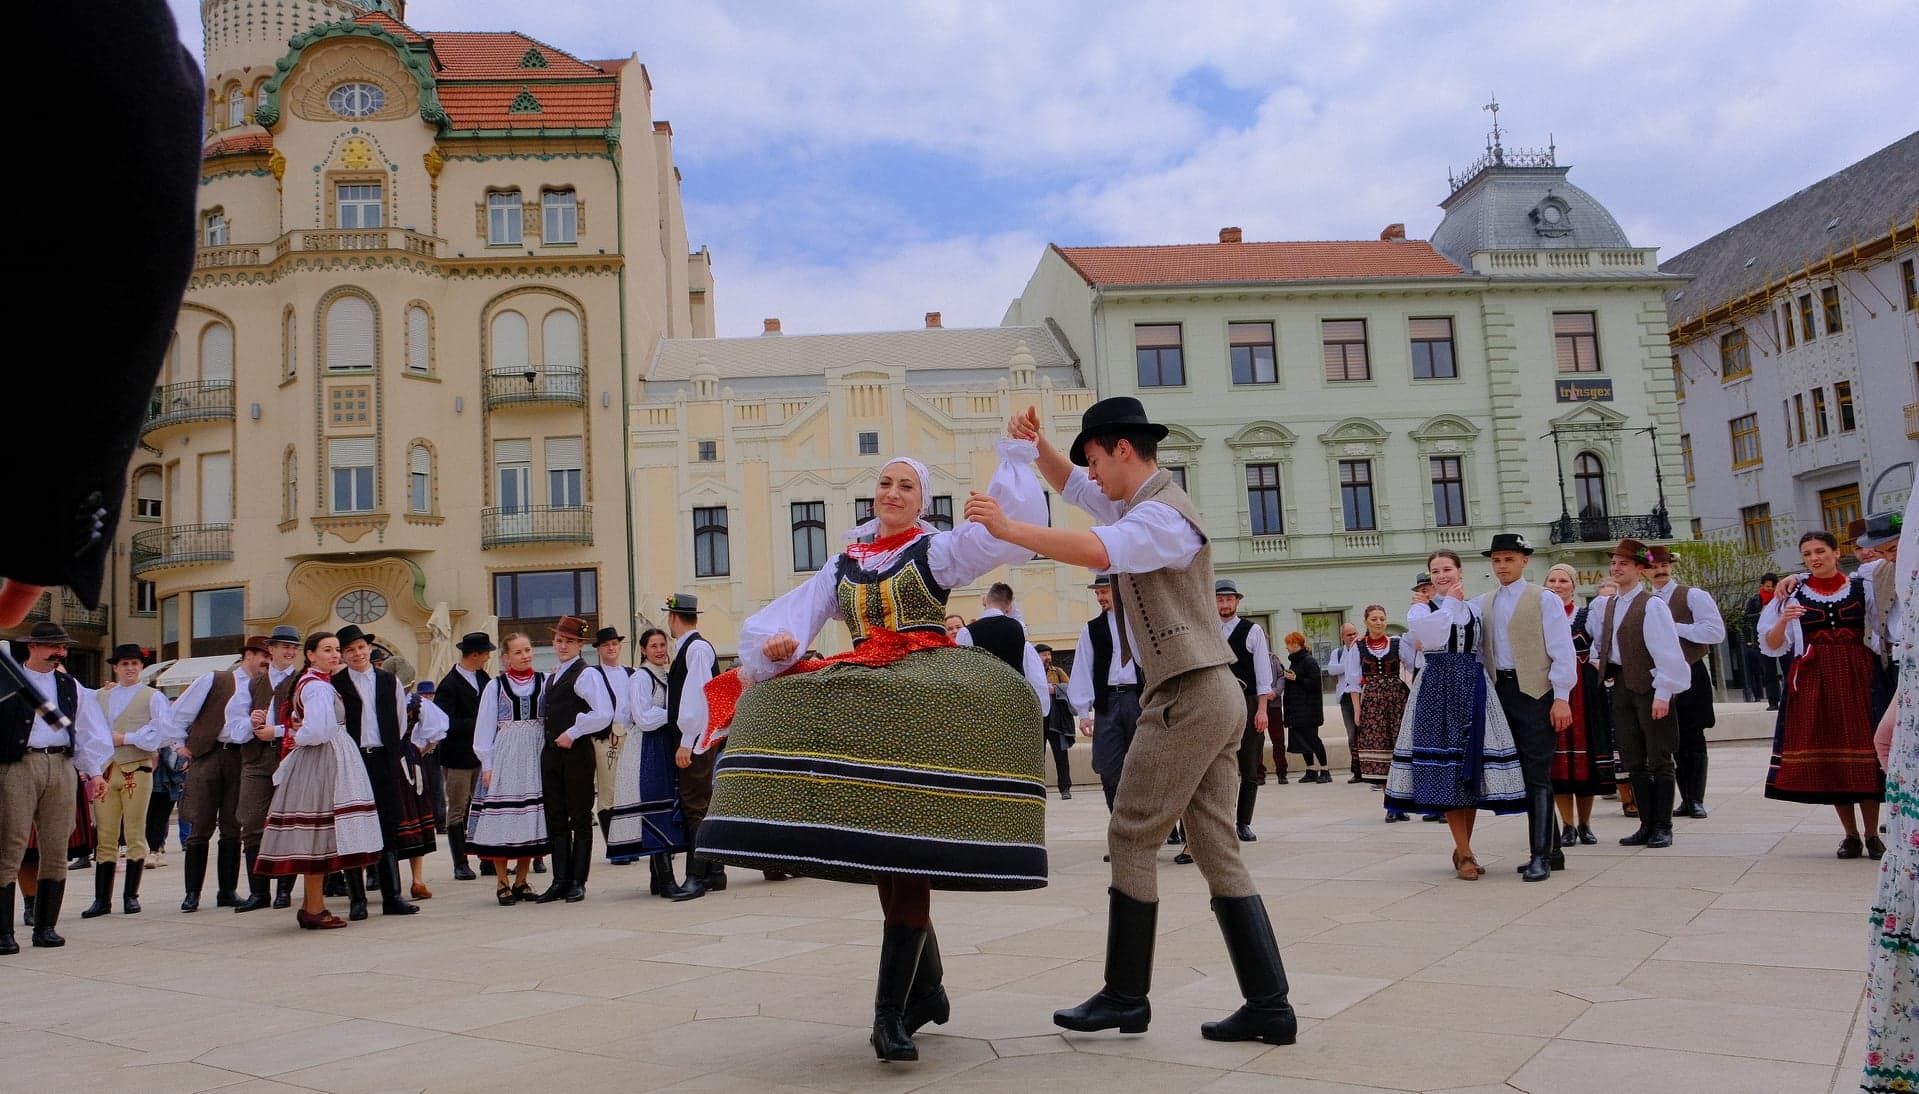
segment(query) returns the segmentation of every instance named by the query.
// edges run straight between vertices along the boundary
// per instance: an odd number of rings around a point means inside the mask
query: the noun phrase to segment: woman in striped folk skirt
[[[303,903],[295,918],[302,929],[334,929],[347,925],[325,907],[322,889],[326,873],[361,869],[376,863],[385,847],[372,792],[363,763],[344,731],[344,705],[330,678],[340,667],[339,643],[333,633],[322,631],[309,635],[304,646],[307,665],[285,714],[284,757],[273,777],[275,788],[261,842],[257,871],[265,876],[303,876]]]
[[[1607,792],[1615,785],[1609,701],[1597,666],[1590,661],[1591,638],[1587,630],[1587,608],[1575,608],[1577,572],[1571,565],[1559,563],[1550,568],[1543,585],[1560,597],[1569,615],[1579,672],[1568,698],[1574,722],[1570,728],[1557,734],[1551,777],[1562,825],[1561,843],[1597,844],[1590,822],[1595,795]]]
[[[913,1031],[950,1015],[939,952],[929,919],[932,888],[1003,891],[1042,887],[1047,874],[1039,701],[1020,674],[984,650],[956,647],[944,628],[948,590],[971,583],[999,566],[1031,559],[1030,551],[995,540],[979,523],[941,532],[922,519],[930,491],[927,470],[919,461],[901,457],[882,466],[875,494],[875,519],[848,533],[856,541],[809,580],[745,621],[739,640],[742,667],[708,682],[710,725],[698,745],[702,752],[728,741],[718,762],[711,808],[697,835],[700,854],[731,864],[877,886],[884,919],[871,1046],[882,1061],[918,1060]],[[1002,462],[986,489],[1014,520],[1045,523],[1044,495],[1032,466],[1036,445],[1008,437],[998,442]],[[799,654],[834,617],[848,625],[854,649],[832,659],[802,659]]]
[[[1387,610],[1380,605],[1369,605],[1362,614],[1367,634],[1355,646],[1356,656],[1351,660],[1360,677],[1360,690],[1356,698],[1357,709],[1355,713],[1357,758],[1361,778],[1382,790],[1389,776],[1393,749],[1410,693],[1401,673],[1406,663],[1401,638],[1386,633]],[[1404,811],[1387,810],[1387,823],[1409,820]]]
[[[513,633],[501,642],[502,675],[490,680],[480,694],[475,725],[474,750],[482,765],[479,790],[469,812],[467,840],[470,850],[482,860],[495,860],[496,898],[502,907],[536,898],[527,879],[533,857],[549,853],[539,758],[544,747],[545,675],[534,670],[532,639],[523,633]],[[514,861],[514,875],[509,882],[505,862]]]
[[[667,680],[672,647],[665,631],[651,627],[638,637],[644,663],[628,679],[629,697],[626,705],[635,721],[619,746],[613,799],[606,841],[606,857],[615,863],[648,857],[651,874],[649,887],[653,895],[671,898],[680,892],[671,857],[686,846],[676,756],[679,742],[676,728],[667,725]]]

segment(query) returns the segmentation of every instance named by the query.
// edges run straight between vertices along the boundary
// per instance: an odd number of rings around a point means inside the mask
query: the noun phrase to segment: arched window
[[[424,375],[431,372],[431,318],[424,306],[412,305],[407,310],[407,368],[410,373]]]
[[[289,307],[283,315],[283,344],[284,374],[288,379],[297,376],[297,338],[295,312]]]
[[[284,453],[283,462],[283,521],[292,521],[298,517],[298,480],[297,457],[294,448],[289,446]]]
[[[1609,515],[1605,472],[1603,464],[1598,456],[1590,452],[1581,452],[1574,463],[1577,513],[1582,518],[1605,518]]]
[[[408,461],[409,511],[414,514],[431,514],[433,510],[432,469],[433,458],[431,450],[423,443],[415,443],[410,447]]]
[[[354,294],[336,298],[328,308],[325,321],[325,362],[327,371],[370,371],[375,368],[375,326],[372,306],[367,300]]]
[[[233,84],[228,91],[228,114],[227,123],[228,127],[237,127],[245,124],[248,118],[247,100],[246,93],[238,84]]]
[[[578,369],[581,364],[579,320],[571,311],[557,309],[548,313],[543,320],[543,358],[545,367],[549,370],[564,369]]]
[[[150,467],[141,470],[134,476],[134,520],[159,521],[163,518],[163,482],[160,470]]]
[[[491,327],[491,352],[492,372],[518,374],[530,371],[529,338],[527,322],[519,312],[503,311],[494,316]]]
[[[201,336],[200,357],[201,374],[200,379],[204,382],[231,382],[233,378],[233,358],[234,350],[232,329],[224,323],[214,323],[206,327]]]

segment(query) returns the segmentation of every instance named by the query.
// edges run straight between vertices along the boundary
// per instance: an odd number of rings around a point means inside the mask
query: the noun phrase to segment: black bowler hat
[[[1222,579],[1215,582],[1215,596],[1229,595],[1242,600],[1244,595],[1238,590],[1235,582],[1230,579]]]
[[[145,661],[142,647],[134,643],[124,643],[115,646],[108,659],[108,664],[115,665],[127,660]]]
[[[1035,652],[1040,653],[1048,653],[1053,652],[1051,645],[1043,643],[1039,643],[1034,646]]]
[[[340,646],[343,650],[355,641],[364,640],[371,645],[374,637],[355,624],[348,624],[335,633]]]
[[[1411,588],[1416,592],[1422,588],[1433,586],[1434,582],[1429,573],[1422,571],[1416,575],[1415,580]]]
[[[596,648],[606,643],[625,640],[625,636],[618,633],[617,628],[610,626],[599,628],[590,644]]]
[[[1138,435],[1157,442],[1168,434],[1168,427],[1150,422],[1140,401],[1132,396],[1115,396],[1096,402],[1083,413],[1081,431],[1072,443],[1069,455],[1073,464],[1086,467],[1085,445],[1090,436],[1117,432],[1123,436]]]
[[[463,655],[468,655],[481,652],[493,652],[496,647],[490,635],[485,632],[469,632],[462,637],[457,646],[459,652]]]
[[[34,624],[25,641],[29,644],[70,646],[75,643],[62,625],[55,622],[45,621]]]
[[[1855,536],[1853,541],[1856,547],[1875,548],[1898,539],[1902,532],[1903,516],[1900,512],[1890,510],[1868,515],[1865,519],[1865,527],[1862,532]]]
[[[1491,546],[1482,553],[1482,557],[1489,557],[1496,552],[1505,551],[1517,551],[1529,556],[1534,553],[1534,549],[1522,533],[1501,533],[1494,534]]]
[[[1088,586],[1089,589],[1110,588],[1113,584],[1111,576],[1106,574],[1096,575],[1094,580]]]
[[[290,625],[282,625],[274,626],[268,636],[269,644],[276,643],[286,643],[294,645],[300,645],[302,640],[298,629]]]

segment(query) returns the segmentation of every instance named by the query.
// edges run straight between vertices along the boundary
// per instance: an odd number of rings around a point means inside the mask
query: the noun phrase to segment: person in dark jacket
[[[1301,756],[1305,771],[1300,781],[1304,783],[1330,783],[1332,779],[1328,768],[1327,751],[1319,735],[1324,719],[1321,690],[1321,667],[1313,656],[1302,633],[1296,631],[1286,635],[1284,640],[1288,657],[1281,693],[1285,724],[1288,732],[1288,750]]]

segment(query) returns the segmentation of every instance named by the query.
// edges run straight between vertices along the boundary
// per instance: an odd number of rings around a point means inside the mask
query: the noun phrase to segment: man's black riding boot
[[[81,918],[88,919],[109,914],[111,909],[111,898],[116,869],[116,864],[110,861],[95,866],[95,896],[92,904],[81,912]]]
[[[17,884],[10,883],[0,889],[0,956],[10,956],[18,954],[19,948],[15,936],[13,917],[16,900]]]
[[[349,921],[362,921],[368,917],[367,902],[367,893],[364,875],[364,871],[356,867],[344,871],[347,892],[349,913],[347,917]]]
[[[241,859],[241,845],[238,838],[219,840],[217,854],[216,907],[233,907],[237,902],[237,892]]]
[[[1690,804],[1690,809],[1687,815],[1693,819],[1706,819],[1709,814],[1704,801],[1709,767],[1709,757],[1707,753],[1701,752],[1694,755],[1691,766],[1691,780],[1685,792],[1686,797]]]
[[[884,927],[877,982],[873,1029],[869,1041],[881,1061],[916,1061],[919,1057],[917,1048],[903,1025],[905,1008],[926,936],[924,929],[898,925]]]
[[[138,897],[145,865],[145,860],[133,860],[126,863],[123,885],[123,914],[139,914],[142,910]]]
[[[272,909],[285,909],[290,906],[291,896],[294,880],[293,876],[282,876],[275,879]]]
[[[925,933],[925,940],[920,952],[918,965],[907,1000],[903,1020],[906,1033],[910,1036],[929,1023],[944,1025],[950,1018],[950,1003],[943,987],[943,967],[935,933],[930,926]]]
[[[1256,783],[1251,780],[1242,779],[1239,789],[1236,818],[1236,837],[1242,842],[1254,841],[1258,838],[1250,826],[1257,798],[1258,788]]]
[[[377,868],[382,901],[382,915],[411,915],[419,912],[418,906],[405,900],[401,894],[401,872],[397,858],[391,850],[383,853]]]
[[[324,875],[322,891],[324,897],[347,897],[349,893],[344,871],[334,871]]]
[[[566,874],[572,860],[572,832],[563,826],[548,833],[551,844],[552,868],[550,885],[536,898],[536,903],[548,903],[560,901],[566,896],[569,884]]]
[[[1527,811],[1530,860],[1520,869],[1523,882],[1537,882],[1548,880],[1551,874],[1550,857],[1557,828],[1551,788],[1531,788],[1527,795]]]
[[[1652,808],[1653,782],[1649,774],[1635,772],[1629,780],[1638,810],[1639,827],[1635,832],[1619,841],[1621,845],[1630,846],[1646,845],[1651,839],[1655,828]]]
[[[1123,1033],[1144,1033],[1152,1017],[1148,998],[1156,937],[1157,902],[1140,902],[1114,889],[1109,889],[1109,922],[1104,985],[1097,994],[1075,1007],[1054,1012],[1055,1024],[1070,1030],[1088,1032],[1116,1028]]]
[[[257,872],[258,847],[245,850],[249,890],[248,896],[234,906],[234,912],[241,913],[269,908],[271,904],[270,890],[271,886],[268,879]]]
[[[574,833],[571,859],[568,870],[568,887],[563,901],[571,903],[583,901],[585,897],[584,885],[589,876],[594,846],[589,830]]]
[[[1245,1004],[1223,1021],[1202,1023],[1202,1037],[1217,1041],[1258,1041],[1275,1045],[1293,1045],[1297,1036],[1297,1018],[1288,1001],[1288,983],[1274,933],[1260,895],[1234,898],[1214,897],[1211,902],[1225,940]]]
[[[705,861],[696,854],[699,822],[687,824],[686,833],[687,861],[685,881],[671,899],[678,902],[695,899],[703,896],[707,891],[704,875]]]
[[[1654,803],[1653,830],[1645,845],[1651,848],[1669,848],[1673,841],[1672,822],[1676,788],[1672,775],[1658,776],[1653,783],[1652,790]]]
[[[55,930],[61,909],[66,883],[65,878],[55,881],[41,878],[38,883],[38,891],[36,895],[36,920],[30,944],[35,947],[50,948],[65,946],[65,940]]]
[[[456,881],[474,880],[476,876],[468,861],[465,832],[457,830],[447,832],[447,837],[454,865],[453,876]]]
[[[207,864],[207,848],[205,844],[188,845],[185,852],[184,873],[184,898],[180,907],[180,911],[190,913],[198,910]]]

